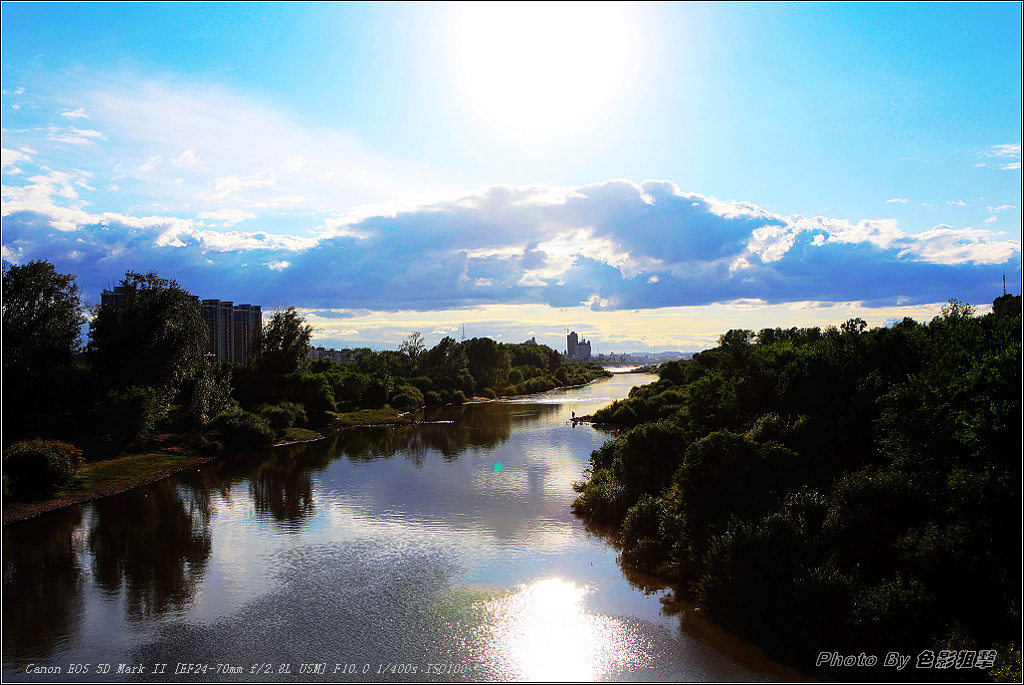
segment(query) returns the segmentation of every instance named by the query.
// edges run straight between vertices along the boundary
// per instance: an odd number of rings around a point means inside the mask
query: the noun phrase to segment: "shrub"
[[[401,385],[396,388],[390,403],[393,407],[402,411],[410,411],[418,409],[426,403],[423,395],[416,387],[409,385]]]
[[[610,469],[599,469],[594,471],[589,480],[575,483],[573,488],[582,494],[574,500],[572,507],[575,514],[587,516],[601,523],[612,523],[621,521],[629,506],[624,486],[616,480]]]
[[[653,570],[660,564],[668,560],[671,542],[662,534],[662,522],[671,516],[664,502],[645,494],[641,499],[628,510],[620,528],[624,559],[643,570]]]
[[[220,414],[211,422],[210,427],[219,432],[222,442],[226,448],[232,449],[249,450],[258,448],[272,443],[275,437],[274,431],[263,417],[243,410],[236,412],[227,412]]]
[[[293,414],[279,405],[263,405],[257,410],[257,414],[264,419],[267,423],[277,434],[281,434],[293,425]]]
[[[482,396],[483,396],[489,399],[497,399],[497,395],[496,391],[492,388],[485,388],[482,392]]]
[[[147,386],[133,386],[121,391],[110,391],[103,405],[104,420],[109,436],[114,440],[126,443],[135,443],[147,440],[153,428],[166,412],[168,405],[159,399],[155,389]]]
[[[15,496],[26,494],[47,492],[68,481],[77,471],[83,460],[81,449],[72,444],[55,440],[46,440],[37,438],[16,443],[7,449],[3,458],[3,472],[5,489]]]
[[[458,405],[464,404],[466,400],[465,394],[461,390],[457,390],[452,393],[451,400],[452,403]]]
[[[425,404],[428,406],[437,406],[443,404],[443,400],[441,394],[435,391],[431,390],[426,392],[424,396]]]
[[[308,422],[305,408],[303,405],[293,402],[279,402],[276,406],[288,412],[290,416],[290,425],[300,427],[306,427]]]

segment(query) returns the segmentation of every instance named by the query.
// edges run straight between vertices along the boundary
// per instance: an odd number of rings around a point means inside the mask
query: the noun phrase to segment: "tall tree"
[[[203,359],[209,336],[208,328],[201,315],[198,300],[175,281],[161,278],[154,272],[144,274],[128,271],[116,289],[119,301],[99,305],[90,326],[89,353],[96,371],[108,388],[119,389],[134,386],[148,386],[172,393]]]
[[[22,266],[12,265],[3,269],[2,292],[3,370],[5,378],[13,378],[7,374],[35,377],[69,365],[80,348],[81,325],[85,322],[84,312],[74,275],[60,274],[48,261],[36,260]]]
[[[309,360],[310,345],[313,329],[297,312],[293,306],[285,310],[275,312],[271,318],[254,337],[252,364],[268,375],[286,374],[305,368]]]
[[[25,420],[40,414],[44,406],[49,414],[67,398],[68,371],[81,347],[80,337],[81,327],[85,321],[84,310],[74,276],[61,274],[48,261],[36,260],[24,265],[11,265],[3,267],[2,288],[3,384],[5,389],[17,391],[2,405],[6,438],[28,427]]]
[[[415,370],[418,359],[425,349],[425,342],[421,333],[417,332],[412,332],[403,341],[400,346],[399,351],[404,354],[409,358],[409,371]]]

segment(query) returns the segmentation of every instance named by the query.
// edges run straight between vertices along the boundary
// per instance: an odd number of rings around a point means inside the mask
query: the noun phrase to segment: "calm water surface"
[[[506,401],[435,410],[414,427],[346,430],[321,441],[211,463],[148,486],[3,528],[3,680],[60,681],[222,680],[301,681],[482,680],[769,680],[795,677],[704,622],[691,609],[673,602],[671,594],[625,575],[613,547],[571,515],[572,482],[580,479],[590,453],[608,437],[588,426],[569,424],[570,413],[589,414],[654,376],[619,375],[583,387]],[[179,663],[206,664],[206,674],[174,675]],[[116,674],[118,664],[145,666],[142,675]],[[62,667],[59,674],[27,673],[29,665]],[[70,664],[90,664],[88,675],[69,675]],[[324,674],[304,672],[302,664],[323,664]],[[152,673],[157,663],[168,664],[165,675]],[[103,663],[111,664],[110,674],[96,673]]]

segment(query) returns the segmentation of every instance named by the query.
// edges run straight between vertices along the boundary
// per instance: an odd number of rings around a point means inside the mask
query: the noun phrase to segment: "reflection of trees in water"
[[[717,625],[693,603],[684,589],[672,584],[666,579],[637,570],[628,564],[620,553],[615,560],[629,584],[646,595],[664,593],[659,599],[662,607],[661,612],[667,616],[677,616],[681,633],[709,646],[727,656],[743,667],[777,680],[795,682],[807,681],[808,677],[794,669],[779,664],[767,658],[759,648],[744,641]],[[580,518],[585,530],[593,536],[606,540],[617,548],[621,544],[618,528],[594,523],[584,518]]]
[[[338,433],[337,447],[352,461],[369,461],[389,458],[399,453],[418,466],[422,464],[430,451],[439,452],[446,461],[457,459],[470,447],[491,449],[507,441],[515,424],[534,422],[548,414],[559,411],[558,405],[521,405],[502,403],[488,403],[456,407],[431,408],[425,411],[421,423],[411,426],[370,428],[345,430]]]
[[[81,524],[82,508],[76,505],[42,516],[5,526],[3,530],[3,610],[4,662],[44,661],[52,656],[54,648],[78,629],[82,603],[82,572],[72,536]]]
[[[101,498],[94,503],[94,515],[88,543],[93,554],[93,575],[101,590],[116,595],[123,587],[127,614],[132,619],[155,617],[170,610],[181,610],[191,602],[202,578],[212,546],[209,524],[209,504],[202,505],[203,497],[189,496],[187,501],[172,479],[166,479],[149,486],[132,490],[115,497]]]
[[[314,512],[314,502],[312,480],[309,467],[294,455],[282,450],[261,463],[252,474],[249,489],[257,515],[265,517],[269,516],[282,523],[294,523],[301,522]]]

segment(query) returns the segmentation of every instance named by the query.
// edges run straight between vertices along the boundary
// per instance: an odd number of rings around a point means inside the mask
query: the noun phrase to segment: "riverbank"
[[[101,461],[91,462],[83,465],[73,481],[60,489],[50,498],[39,500],[5,502],[2,515],[3,525],[37,516],[48,512],[115,494],[158,481],[176,472],[203,464],[225,455],[202,455],[174,446],[164,451],[129,454]],[[306,429],[289,429],[285,440],[267,447],[277,447],[319,440],[324,437],[321,433]]]
[[[53,496],[46,499],[21,501],[5,501],[2,514],[2,525],[23,520],[72,505],[84,503],[158,481],[176,472],[203,464],[228,454],[200,454],[173,442],[167,447],[156,446],[154,451],[124,455],[83,465],[72,482],[59,489]],[[424,408],[404,413],[386,405],[376,409],[360,409],[348,412],[328,412],[332,420],[323,430],[331,430],[388,426],[407,426],[415,423],[411,416]],[[267,447],[278,447],[323,439],[324,435],[315,431],[294,427],[288,429],[283,440]],[[473,397],[464,404],[496,401],[492,398]]]

